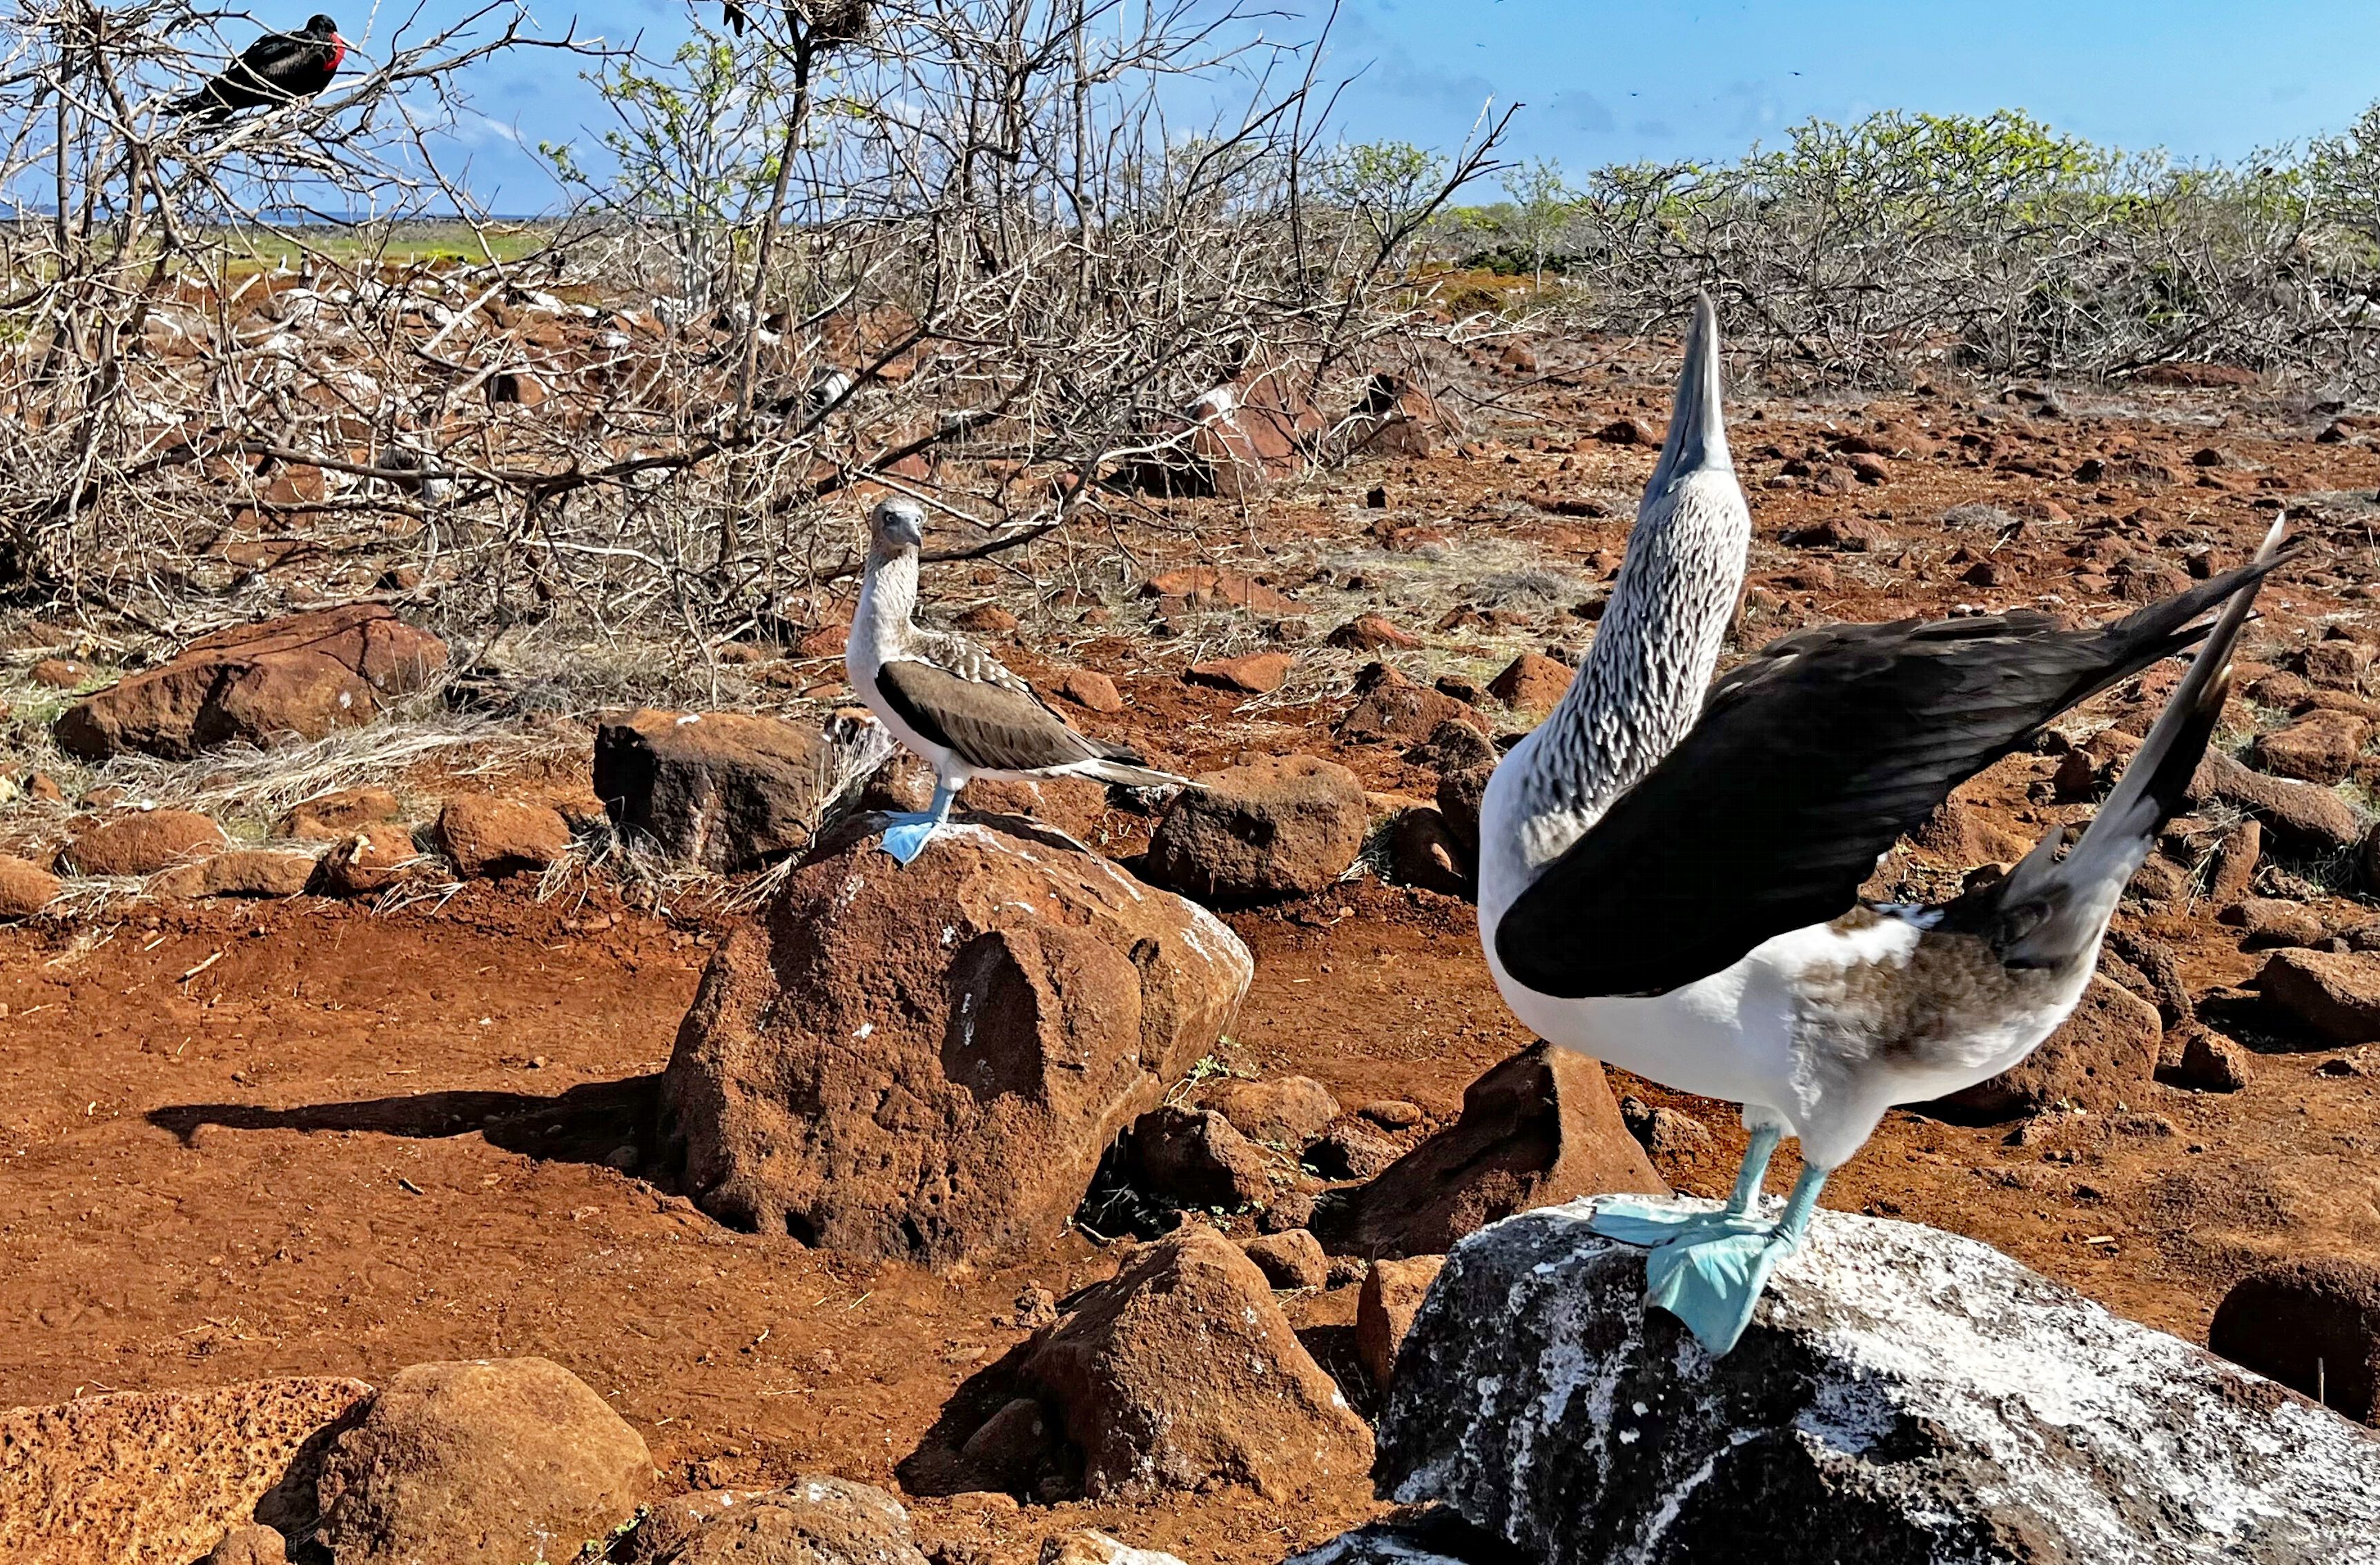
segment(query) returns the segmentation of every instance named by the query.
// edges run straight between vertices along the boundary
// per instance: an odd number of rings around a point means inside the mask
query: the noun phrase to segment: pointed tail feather
[[[1102,758],[1083,764],[1077,770],[1083,775],[1093,777],[1104,782],[1135,787],[1193,786],[1188,779],[1155,769],[1113,758]]]
[[[2113,626],[2147,629],[2155,642],[2194,634],[2172,627],[2169,610],[2192,601],[2192,614],[2226,595],[2228,599],[2158,720],[2075,847],[2060,861],[2054,856],[2060,831],[2047,835],[2004,881],[2000,905],[2025,925],[1999,948],[2003,961],[2013,966],[2047,966],[2080,953],[2096,941],[2124,887],[2144,861],[2164,824],[2187,808],[2188,787],[2217,724],[2229,692],[2231,654],[2265,578],[2284,561],[2285,519],[2276,521],[2251,564]]]

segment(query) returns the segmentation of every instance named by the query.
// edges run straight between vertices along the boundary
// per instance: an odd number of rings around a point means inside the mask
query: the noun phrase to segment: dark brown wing
[[[2108,625],[2065,631],[2032,613],[1939,622],[1833,627],[1786,637],[1721,682],[1687,737],[1512,904],[1494,934],[1505,970],[1536,991],[1564,998],[1663,993],[1728,967],[1767,939],[1849,912],[1880,856],[1944,801],[1954,787],[2024,743],[2058,713],[2161,658],[2186,649],[2204,632],[2183,627],[2240,585],[2235,572]]]
[[[875,676],[879,694],[919,735],[949,748],[970,766],[985,770],[1039,771],[1101,758],[1123,758],[1113,749],[1076,732],[1029,691],[965,678],[926,661],[896,659],[881,664]]]

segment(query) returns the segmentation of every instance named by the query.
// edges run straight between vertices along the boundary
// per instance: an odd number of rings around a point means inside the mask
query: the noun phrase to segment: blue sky
[[[2064,130],[2130,149],[2160,146],[2188,159],[2225,159],[2346,126],[2380,93],[2380,7],[2355,0],[2195,3],[1799,4],[1607,4],[1578,0],[1346,0],[1326,61],[1337,75],[1362,75],[1342,103],[1350,138],[1452,145],[1487,101],[1524,103],[1512,144],[1519,154],[1554,156],[1573,170],[1619,160],[1727,157],[1804,117],[1850,118],[1884,107],[1960,113],[2021,106]],[[571,139],[601,112],[590,94],[551,57],[483,67],[468,84],[480,108],[528,141]],[[665,0],[529,0],[537,18],[556,33],[576,15],[580,32],[619,40],[642,32],[648,51],[665,55],[686,30],[685,5]],[[471,138],[474,184],[507,212],[539,211],[554,196],[531,158],[486,127]],[[1267,29],[1275,37],[1309,37],[1314,22],[1291,17]],[[1281,0],[1287,9],[1319,18],[1315,0]],[[427,0],[430,17],[461,0]]]

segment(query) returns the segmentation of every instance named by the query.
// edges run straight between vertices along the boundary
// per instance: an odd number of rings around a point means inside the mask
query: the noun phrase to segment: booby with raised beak
[[[938,785],[928,812],[898,817],[883,834],[883,848],[905,867],[946,819],[958,792],[973,778],[1087,777],[1134,787],[1180,786],[1187,780],[1147,766],[1133,749],[1079,734],[982,646],[964,637],[915,624],[925,510],[915,500],[895,495],[880,503],[870,516],[871,545],[845,651],[849,683],[863,702],[902,743],[934,768]]]
[[[2281,561],[2277,523],[2252,563],[2113,623],[2076,629],[2028,610],[1941,622],[1809,628],[1777,640],[1704,695],[1742,583],[1749,522],[1723,439],[1716,328],[1706,301],[1698,306],[1672,422],[1599,631],[1563,703],[1499,764],[1482,805],[1479,923],[1491,972],[1515,1014],[1544,1037],[1677,1089],[1742,1103],[1751,1143],[1731,1195],[1721,1208],[1608,1197],[1592,1219],[1597,1231],[1647,1247],[1648,1303],[1678,1316],[1714,1356],[1734,1346],[1774,1266],[1801,1241],[1827,1177],[1864,1144],[1891,1105],[1937,1099],[2020,1062],[2074,1010],[2122,891],[2184,797],[2228,692],[2228,660],[2259,584]],[[2006,877],[1938,906],[1866,904],[1858,893],[1884,855],[1969,778],[2029,743],[2075,704],[2204,639],[2197,659],[2081,842],[2061,858],[2054,830]],[[1779,1215],[1764,1219],[1758,1203],[1768,1159],[1785,1134],[1799,1138],[1803,1169]]]

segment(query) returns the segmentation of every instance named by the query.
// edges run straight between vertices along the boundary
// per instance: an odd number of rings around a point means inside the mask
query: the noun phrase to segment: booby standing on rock
[[[1827,1176],[1862,1146],[1891,1105],[1936,1098],[2000,1074],[2031,1053],[2075,1008],[2120,894],[2184,796],[2228,693],[2228,658],[2260,581],[2279,563],[2277,524],[2252,563],[2107,625],[2069,629],[2033,611],[1942,622],[1813,628],[1780,638],[1704,696],[1742,576],[1749,521],[1723,440],[1716,326],[1706,300],[1698,305],[1667,444],[1645,493],[1609,607],[1568,697],[1497,769],[1482,805],[1479,923],[1491,971],[1514,1013],[1546,1037],[1679,1089],[1742,1103],[1751,1143],[1730,1200],[1716,1213],[1675,1203],[1605,1201],[1593,1222],[1598,1232],[1647,1246],[1648,1301],[1681,1317],[1714,1355],[1734,1345],[1772,1268],[1800,1240]],[[2061,860],[2054,830],[2005,878],[1937,907],[1863,904],[1858,891],[1886,852],[1969,778],[2030,742],[2060,712],[2204,637],[2199,656],[2089,830]],[[1756,1206],[1769,1157],[1786,1134],[1799,1137],[1804,1168],[1776,1222],[1759,1220]],[[2211,633],[2192,622],[2222,604]]]
[[[984,648],[964,637],[915,625],[924,513],[917,502],[898,495],[882,501],[871,514],[871,546],[846,649],[847,677],[859,698],[901,742],[934,767],[938,785],[928,813],[900,817],[882,833],[884,849],[905,867],[947,818],[957,792],[975,777],[1026,778],[1075,775],[1131,786],[1183,785],[1186,780],[1146,766],[1133,750],[1078,734]]]

